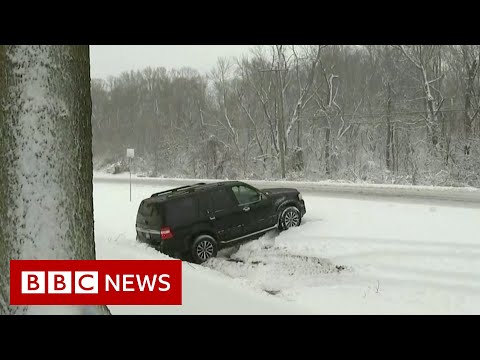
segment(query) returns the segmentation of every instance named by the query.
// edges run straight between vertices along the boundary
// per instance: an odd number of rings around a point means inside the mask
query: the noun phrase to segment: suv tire
[[[292,227],[296,227],[300,226],[302,218],[301,217],[300,211],[294,206],[290,206],[281,210],[279,220],[279,229],[282,230],[286,230]]]
[[[192,245],[191,252],[191,256],[194,263],[200,264],[204,262],[213,257],[217,257],[217,244],[215,240],[212,236],[208,235],[201,235],[196,237]]]

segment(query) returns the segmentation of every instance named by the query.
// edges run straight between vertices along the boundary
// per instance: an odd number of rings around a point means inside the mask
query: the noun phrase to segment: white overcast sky
[[[91,78],[104,78],[105,79],[109,76],[118,76],[122,71],[141,70],[147,67],[164,67],[168,70],[173,68],[178,69],[185,66],[193,68],[203,73],[210,70],[215,65],[218,58],[223,57],[239,56],[243,54],[248,54],[249,50],[255,46],[249,45],[90,45]]]

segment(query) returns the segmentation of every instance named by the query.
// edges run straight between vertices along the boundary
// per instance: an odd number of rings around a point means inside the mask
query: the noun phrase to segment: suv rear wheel
[[[201,235],[194,239],[192,246],[191,253],[193,262],[200,264],[217,255],[217,245],[215,240],[212,236],[208,235]]]

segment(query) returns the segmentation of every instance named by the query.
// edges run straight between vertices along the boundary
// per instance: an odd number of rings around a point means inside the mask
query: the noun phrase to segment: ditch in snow
[[[216,257],[210,259],[201,265],[220,272],[232,278],[247,280],[250,284],[272,295],[283,295],[299,287],[310,286],[319,286],[324,282],[344,271],[353,271],[348,267],[332,263],[329,259],[315,257],[303,254],[295,254],[290,252],[285,248],[274,243],[279,231],[271,231],[259,239],[219,251]],[[295,232],[295,228],[287,231]]]

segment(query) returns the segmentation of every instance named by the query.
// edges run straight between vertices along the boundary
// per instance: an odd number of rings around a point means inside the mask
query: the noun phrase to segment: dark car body
[[[177,258],[183,258],[191,252],[194,240],[200,236],[205,235],[214,239],[215,247],[219,249],[234,245],[241,241],[249,240],[260,236],[271,230],[278,228],[282,229],[281,222],[282,210],[291,209],[293,215],[298,212],[299,217],[294,226],[299,226],[302,218],[306,212],[305,204],[299,192],[295,189],[284,188],[258,189],[246,183],[237,181],[225,181],[213,183],[201,183],[177,188],[154,194],[141,202],[137,213],[136,224],[137,240],[148,243],[164,253]]]

